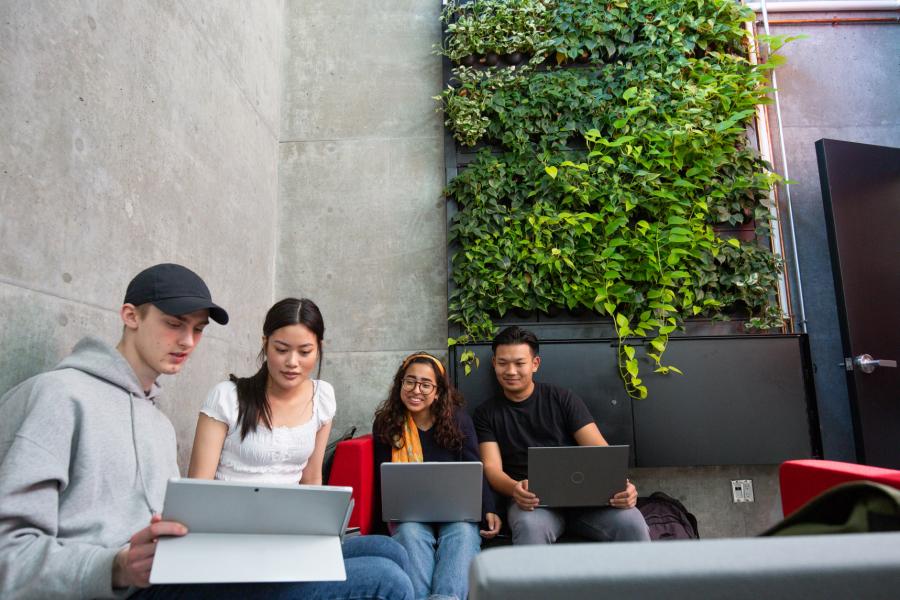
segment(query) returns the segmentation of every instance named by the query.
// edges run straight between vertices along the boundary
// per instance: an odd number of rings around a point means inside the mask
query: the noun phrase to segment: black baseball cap
[[[229,318],[226,311],[212,302],[210,291],[205,283],[196,273],[181,265],[169,263],[164,263],[147,268],[134,277],[128,286],[124,302],[137,306],[147,303],[151,303],[166,314],[177,316],[208,308],[210,317],[219,324],[224,325],[228,323]]]

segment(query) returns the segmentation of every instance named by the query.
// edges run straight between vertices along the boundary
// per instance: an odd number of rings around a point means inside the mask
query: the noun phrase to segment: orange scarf
[[[395,438],[392,453],[391,462],[397,463],[424,462],[423,453],[420,441],[417,427],[413,419],[411,414],[407,413],[407,418],[404,424],[402,436]]]

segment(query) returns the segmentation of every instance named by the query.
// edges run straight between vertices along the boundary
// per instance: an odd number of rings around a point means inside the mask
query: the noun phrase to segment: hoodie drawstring
[[[149,495],[142,471],[140,461],[136,437],[135,414],[134,406],[135,394],[130,392],[129,396],[130,418],[132,439],[136,465],[136,473],[142,489],[144,500],[151,514],[157,514],[158,511],[154,510],[149,499]]]

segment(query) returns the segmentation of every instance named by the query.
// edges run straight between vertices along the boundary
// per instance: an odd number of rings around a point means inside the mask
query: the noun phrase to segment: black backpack
[[[688,511],[681,502],[662,492],[656,491],[648,497],[639,497],[637,501],[637,507],[644,517],[649,529],[651,540],[656,541],[662,541],[678,539],[700,539],[696,517]]]
[[[329,480],[333,464],[336,447],[339,443],[353,438],[357,430],[357,426],[353,426],[346,430],[336,439],[327,444],[324,454],[322,470],[322,480],[323,484],[327,485]]]

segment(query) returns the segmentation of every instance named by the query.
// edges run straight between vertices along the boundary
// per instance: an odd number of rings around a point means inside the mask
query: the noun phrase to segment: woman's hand
[[[488,528],[484,530],[480,530],[481,537],[488,539],[494,538],[499,532],[502,525],[502,521],[498,515],[494,513],[486,513],[485,518]]]

